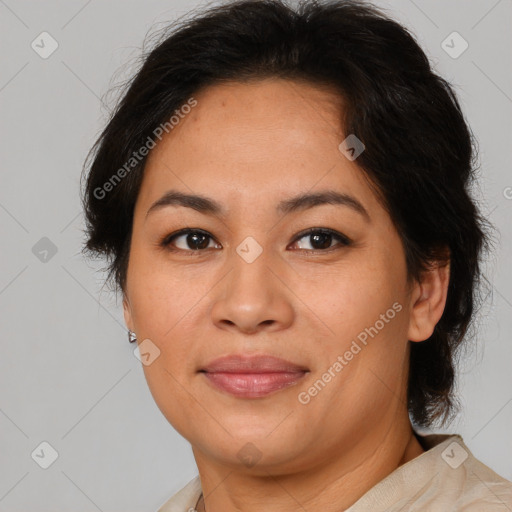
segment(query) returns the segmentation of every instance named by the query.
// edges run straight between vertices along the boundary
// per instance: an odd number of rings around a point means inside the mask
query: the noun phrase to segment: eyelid
[[[312,227],[298,233],[290,244],[293,245],[302,238],[303,238],[314,233],[323,233],[328,234],[339,240],[340,243],[326,249],[298,249],[296,250],[311,253],[326,253],[337,249],[343,247],[351,245],[353,242],[349,237],[335,230],[328,228],[316,227]],[[190,249],[188,250],[176,248],[171,246],[171,242],[178,237],[192,233],[198,233],[204,235],[219,244],[215,237],[208,232],[199,228],[184,228],[170,234],[166,235],[159,241],[158,245],[172,252],[177,252],[197,254],[206,252],[209,249],[194,250]]]
[[[166,235],[158,242],[158,246],[173,252],[192,253],[198,253],[205,252],[205,249],[201,250],[187,250],[176,248],[175,247],[171,248],[171,242],[178,237],[192,233],[198,233],[206,236],[218,243],[213,235],[206,231],[202,229],[198,228],[184,228],[174,232]]]
[[[341,246],[347,246],[352,244],[353,242],[350,238],[343,234],[335,230],[328,228],[313,227],[305,230],[296,235],[295,239],[293,240],[292,244],[296,243],[298,240],[314,233],[322,233],[331,235],[336,238],[341,242]],[[328,252],[337,248],[337,246],[334,246],[327,249],[299,249],[297,250],[312,252]]]

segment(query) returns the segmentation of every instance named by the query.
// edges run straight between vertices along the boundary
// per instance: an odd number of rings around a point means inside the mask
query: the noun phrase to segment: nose
[[[294,315],[294,310],[292,302],[293,294],[286,285],[287,275],[284,261],[279,262],[279,257],[271,257],[264,252],[252,262],[248,262],[234,250],[228,265],[232,268],[218,286],[211,312],[213,322],[217,327],[240,332],[246,334],[252,334],[261,331],[277,331],[289,327],[293,321]]]

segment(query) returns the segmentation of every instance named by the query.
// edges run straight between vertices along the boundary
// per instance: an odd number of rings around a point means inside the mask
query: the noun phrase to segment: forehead
[[[170,188],[175,188],[239,202],[243,200],[254,204],[299,194],[319,188],[333,188],[344,193],[366,196],[371,192],[360,168],[340,152],[339,145],[345,137],[342,128],[342,99],[334,90],[306,83],[275,79],[247,83],[228,83],[208,87],[193,96],[197,103],[151,151],[146,164],[140,196],[143,202],[153,200]]]

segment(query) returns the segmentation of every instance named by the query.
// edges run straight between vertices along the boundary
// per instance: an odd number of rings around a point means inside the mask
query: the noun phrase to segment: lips
[[[219,358],[211,362],[200,370],[210,384],[216,389],[240,398],[260,398],[298,383],[309,371],[305,366],[296,364],[283,359],[268,355],[231,355]]]
[[[308,368],[283,359],[268,355],[230,355],[216,359],[201,369],[201,371],[210,372],[241,373],[260,373],[287,372],[308,371]]]

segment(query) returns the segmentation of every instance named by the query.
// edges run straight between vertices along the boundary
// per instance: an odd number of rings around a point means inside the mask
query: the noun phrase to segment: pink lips
[[[261,355],[249,356],[233,355],[222,357],[213,361],[200,370],[214,387],[237,397],[248,398],[258,398],[295,384],[308,372],[307,368],[273,356]]]

